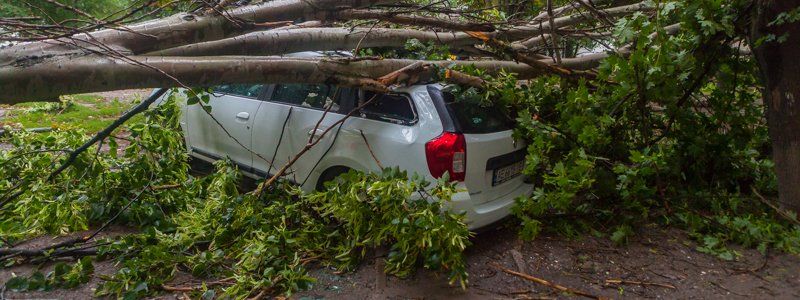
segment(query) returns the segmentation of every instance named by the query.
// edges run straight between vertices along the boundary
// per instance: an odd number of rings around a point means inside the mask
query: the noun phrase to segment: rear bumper
[[[449,206],[452,212],[462,213],[466,213],[466,223],[470,229],[477,229],[491,224],[509,215],[512,207],[519,196],[528,195],[533,191],[533,185],[529,184],[523,184],[515,189],[503,196],[484,203],[476,204],[472,200],[468,191],[464,191],[454,194]]]

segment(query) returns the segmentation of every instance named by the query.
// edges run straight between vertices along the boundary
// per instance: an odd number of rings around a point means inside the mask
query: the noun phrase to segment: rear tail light
[[[464,181],[466,172],[466,142],[463,134],[458,133],[444,132],[444,133],[426,144],[426,155],[428,166],[432,176],[436,178],[442,177],[445,172],[449,172],[451,180],[456,181]]]

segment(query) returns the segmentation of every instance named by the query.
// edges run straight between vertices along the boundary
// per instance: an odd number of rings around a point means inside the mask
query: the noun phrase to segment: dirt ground
[[[766,258],[755,250],[739,249],[742,255],[737,261],[729,262],[698,252],[681,231],[656,228],[646,228],[628,246],[618,247],[605,238],[586,237],[578,240],[570,240],[560,236],[546,235],[528,243],[518,239],[512,223],[478,234],[467,254],[469,264],[470,286],[466,291],[448,286],[444,277],[437,278],[429,272],[420,272],[413,278],[402,280],[391,277],[383,284],[373,265],[365,265],[355,273],[339,276],[327,270],[318,270],[314,272],[319,281],[315,288],[297,296],[313,299],[448,299],[452,298],[471,299],[527,299],[564,298],[568,296],[551,288],[504,273],[501,268],[528,274],[553,283],[592,295],[614,298],[755,298],[800,299],[800,256],[784,254],[770,254]],[[607,284],[606,280],[620,280],[645,284]]]
[[[124,90],[104,92],[97,93],[93,93],[93,95],[97,95],[103,97],[109,101],[116,99],[123,101],[130,101],[134,99],[143,99],[149,95],[152,91],[152,89],[133,89],[131,90]]]
[[[512,224],[506,223],[480,233],[473,239],[474,245],[467,250],[471,286],[466,290],[449,286],[445,277],[428,271],[420,271],[410,278],[402,279],[382,275],[375,266],[377,260],[368,260],[355,273],[337,274],[332,270],[320,267],[313,269],[310,274],[319,280],[313,289],[293,295],[292,299],[541,299],[577,297],[503,272],[502,268],[530,275],[586,294],[616,299],[629,298],[640,298],[785,299],[800,299],[800,256],[780,253],[769,253],[766,257],[752,249],[737,249],[742,255],[736,261],[728,262],[696,251],[683,232],[674,229],[646,228],[626,246],[617,247],[605,238],[586,237],[574,240],[552,235],[544,235],[531,242],[524,242],[518,239]],[[110,275],[117,269],[111,261],[95,263],[95,277],[91,282],[77,289],[46,292],[17,293],[6,291],[0,299],[84,299],[92,297],[94,287],[101,282],[100,275]],[[38,266],[24,265],[0,270],[0,284],[14,275],[29,275]],[[57,241],[51,238],[40,238],[20,247],[39,247]],[[108,234],[117,235],[130,232],[123,228],[115,228]],[[181,295],[163,295],[159,299],[178,299]],[[184,280],[174,282],[176,286],[193,285]],[[612,284],[608,280],[623,280],[626,284]],[[46,270],[49,266],[39,266]]]

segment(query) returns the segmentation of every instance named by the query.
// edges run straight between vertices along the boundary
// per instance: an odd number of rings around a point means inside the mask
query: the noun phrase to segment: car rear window
[[[461,132],[477,134],[499,132],[509,130],[513,128],[513,120],[507,117],[497,108],[492,106],[488,107],[483,107],[475,103],[463,101],[458,101],[454,95],[450,92],[442,91],[442,95],[448,110],[453,120],[457,125]]]
[[[351,88],[326,85],[294,84],[277,85],[271,100],[300,106],[324,110],[331,106],[330,111],[336,113],[345,113],[349,111],[349,101],[356,99],[355,91]]]
[[[365,107],[361,109],[360,114],[362,118],[377,120],[403,125],[410,125],[416,123],[417,117],[412,101],[407,96],[399,94],[377,94],[370,92],[364,92],[364,99],[373,101]]]

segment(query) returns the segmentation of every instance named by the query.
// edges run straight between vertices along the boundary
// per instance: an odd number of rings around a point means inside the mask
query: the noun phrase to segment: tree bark
[[[800,51],[800,23],[796,22],[779,25],[769,25],[782,13],[791,11],[800,6],[800,0],[757,0],[756,15],[752,23],[751,45],[761,71],[762,78],[765,86],[764,99],[767,120],[772,146],[772,153],[778,180],[779,201],[783,207],[800,213],[800,60],[797,56]],[[767,41],[759,46],[754,44],[771,34],[778,38],[785,37],[785,41]]]
[[[35,59],[57,55],[66,55],[86,52],[85,47],[96,51],[105,50],[98,45],[104,45],[126,54],[140,54],[190,44],[227,38],[258,29],[257,23],[281,21],[291,21],[303,18],[313,19],[325,13],[332,14],[338,10],[367,7],[374,5],[395,3],[399,0],[275,0],[228,10],[222,15],[201,15],[189,13],[181,13],[165,18],[127,26],[117,29],[108,29],[90,33],[76,35],[69,38],[24,44],[0,51],[0,65],[12,64],[21,59]]]
[[[42,63],[26,67],[12,67],[0,68],[0,89],[3,93],[0,104],[13,104],[28,101],[40,101],[62,95],[124,89],[168,87],[180,86],[197,87],[231,83],[325,83],[358,86],[377,84],[373,79],[383,76],[418,62],[414,60],[397,59],[369,60],[325,59],[311,58],[241,57],[230,56],[216,57],[158,57],[132,56],[125,60],[101,56],[89,56],[73,59]],[[448,68],[461,65],[472,65],[491,74],[497,74],[502,70],[518,74],[521,79],[532,78],[543,75],[542,71],[523,64],[506,61],[424,61],[440,68]],[[577,64],[584,64],[578,60]]]
[[[268,56],[305,51],[319,51],[352,50],[358,46],[362,48],[381,47],[401,47],[410,39],[416,39],[425,42],[432,42],[443,45],[447,45],[454,49],[475,44],[481,42],[464,33],[423,31],[410,29],[367,28],[304,28],[286,30],[280,29],[251,33],[231,38],[179,47],[146,54],[150,56],[160,55],[165,56],[199,56],[232,55]]]
[[[395,24],[414,26],[421,26],[458,31],[495,31],[494,25],[487,23],[467,23],[460,21],[454,21],[447,18],[439,18],[415,15],[401,14],[386,11],[371,9],[350,9],[333,12],[327,16],[319,16],[320,19],[332,19],[344,21],[347,20],[377,20]]]

